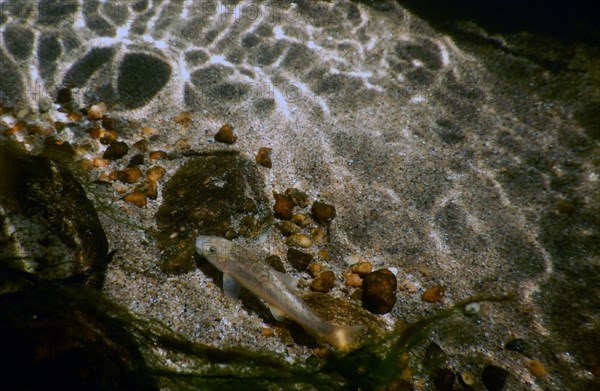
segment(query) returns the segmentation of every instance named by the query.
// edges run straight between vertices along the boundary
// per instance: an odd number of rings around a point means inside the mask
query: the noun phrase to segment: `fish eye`
[[[208,249],[209,252],[211,253],[215,253],[216,251],[216,247],[214,246],[210,246]]]

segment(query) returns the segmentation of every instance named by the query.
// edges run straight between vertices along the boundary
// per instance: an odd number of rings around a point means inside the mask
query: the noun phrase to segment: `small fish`
[[[198,236],[196,240],[196,251],[223,273],[223,287],[226,298],[235,299],[240,292],[240,284],[267,303],[274,317],[279,321],[286,317],[298,323],[308,332],[321,338],[342,350],[347,350],[354,344],[356,335],[362,330],[363,326],[342,326],[334,325],[322,319],[309,308],[307,304],[294,293],[294,287],[297,281],[293,278],[277,271],[272,268],[258,255],[253,253],[241,245],[220,237],[208,236]]]

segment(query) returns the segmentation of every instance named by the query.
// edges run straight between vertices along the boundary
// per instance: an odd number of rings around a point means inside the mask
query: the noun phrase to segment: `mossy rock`
[[[229,239],[240,237],[252,238],[257,236],[268,227],[273,218],[271,209],[264,191],[264,184],[255,163],[243,158],[237,153],[194,157],[177,171],[165,187],[163,203],[156,215],[157,226],[161,234],[158,243],[162,251],[161,269],[166,272],[184,272],[193,269],[194,238],[199,235],[210,235],[223,237]]]

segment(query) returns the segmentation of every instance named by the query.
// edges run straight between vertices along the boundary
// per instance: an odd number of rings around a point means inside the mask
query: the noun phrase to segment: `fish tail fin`
[[[354,325],[350,326],[342,325],[336,327],[332,334],[332,343],[341,350],[347,351],[354,347],[360,334],[364,331],[365,327],[361,325]]]

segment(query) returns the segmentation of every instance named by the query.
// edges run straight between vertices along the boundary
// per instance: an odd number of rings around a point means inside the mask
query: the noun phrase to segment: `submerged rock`
[[[212,235],[231,239],[239,237],[256,237],[272,222],[272,211],[263,190],[264,186],[255,164],[243,158],[237,153],[230,154],[194,157],[179,169],[165,186],[163,203],[155,216],[161,236],[158,243],[162,251],[162,270],[169,272],[184,272],[193,268],[194,238],[199,235]]]
[[[62,280],[94,272],[92,281],[96,286],[101,285],[103,278],[102,273],[109,259],[107,239],[93,206],[75,177],[54,160],[41,156],[31,156],[14,148],[0,145],[0,170],[2,182],[0,189],[0,261],[2,268],[33,274],[38,278],[50,280]]]

